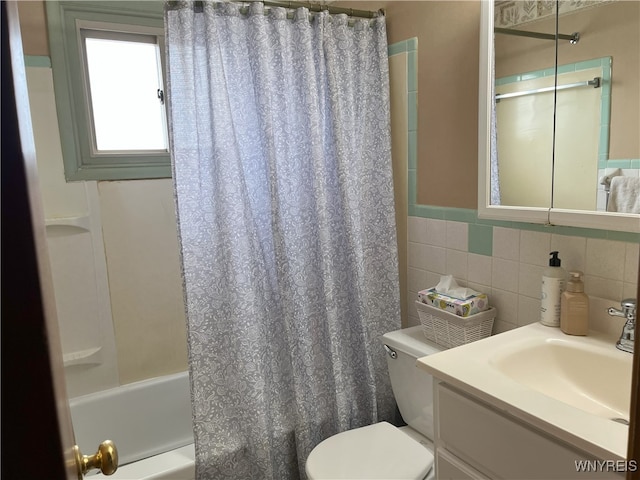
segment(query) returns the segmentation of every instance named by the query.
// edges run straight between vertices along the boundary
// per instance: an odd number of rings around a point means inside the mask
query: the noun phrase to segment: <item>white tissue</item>
[[[459,286],[452,275],[445,275],[440,277],[440,281],[435,288],[436,292],[444,295],[463,300],[469,297],[480,294],[481,293],[469,288]]]

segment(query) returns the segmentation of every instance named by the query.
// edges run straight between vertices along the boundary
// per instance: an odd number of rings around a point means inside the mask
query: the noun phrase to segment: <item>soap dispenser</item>
[[[542,279],[541,308],[541,317],[540,321],[543,325],[553,327],[560,327],[561,297],[565,285],[566,277],[566,272],[561,266],[561,261],[558,255],[558,251],[550,252],[549,266],[544,269]]]
[[[584,292],[584,285],[581,280],[582,272],[576,271],[569,272],[570,277],[567,283],[566,290],[562,293],[561,300],[561,329],[565,334],[572,335],[587,335],[588,331],[589,302],[589,298]]]

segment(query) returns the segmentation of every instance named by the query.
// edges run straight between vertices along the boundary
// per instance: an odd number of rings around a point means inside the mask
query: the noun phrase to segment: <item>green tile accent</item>
[[[493,236],[493,227],[488,225],[469,224],[468,229],[468,252],[488,256],[492,256]]]
[[[514,228],[513,226],[513,222],[509,221],[500,220],[486,219],[482,219],[478,218],[476,222],[477,224],[482,225],[487,225],[508,228]]]
[[[417,92],[418,76],[418,62],[417,51],[414,50],[407,53],[407,92]]]
[[[630,168],[635,169],[640,169],[640,159],[634,159],[630,160],[631,164],[630,163]]]
[[[606,164],[606,168],[621,168],[626,169],[631,168],[631,161],[626,159],[614,159],[612,160],[608,160]]]
[[[24,55],[25,67],[29,67],[51,68],[51,61],[49,56],[44,56]]]
[[[609,140],[609,124],[601,124],[600,128],[599,143],[599,153],[608,152]]]
[[[608,168],[607,167],[607,161],[606,157],[604,158],[600,155],[599,154],[598,165],[598,169]]]
[[[416,170],[417,166],[417,131],[408,131],[408,168],[411,170]]]
[[[610,123],[610,112],[609,103],[610,97],[607,96],[606,99],[602,96],[600,116],[601,116],[601,125],[609,125]]]
[[[396,54],[403,53],[407,51],[407,43],[406,41],[402,41],[389,45],[388,48],[388,56],[391,56]]]
[[[596,59],[588,60],[575,63],[575,71],[586,70],[584,69],[594,68],[602,66],[602,58],[598,58]]]
[[[444,212],[444,218],[447,220],[464,222],[469,223],[475,223],[477,216],[477,210],[446,207],[441,207]]]
[[[418,47],[418,39],[417,37],[413,37],[407,40],[406,39],[407,47],[407,51],[416,51]]]
[[[557,73],[560,74],[575,72],[576,69],[575,64],[569,64],[565,65],[562,65],[557,67]]]
[[[407,96],[408,100],[408,131],[417,131],[418,120],[417,92],[409,92]]]
[[[417,191],[416,170],[412,169],[413,170],[408,170],[408,174],[407,178],[408,182],[407,189],[408,187],[408,204],[409,206],[417,204],[417,194],[416,196]]]
[[[621,241],[633,243],[640,243],[640,233],[623,232],[613,231],[609,231],[607,239],[612,240]]]
[[[488,235],[487,230],[497,226],[529,231],[535,231],[562,235],[601,239],[607,239],[635,243],[640,243],[640,233],[623,232],[563,226],[538,224],[475,218],[477,213],[475,210],[423,205],[409,204],[409,215],[427,218],[461,221],[469,223],[469,252],[478,254],[489,255],[487,242],[482,240],[483,235]]]
[[[522,74],[520,80],[523,81],[531,80],[539,78],[544,77],[544,71],[539,71],[535,72],[532,72],[524,74]]]
[[[445,218],[444,212],[442,207],[425,205],[414,205],[415,216],[417,216],[425,218],[442,219],[444,220]]]
[[[520,81],[521,80],[520,75],[511,75],[513,76],[509,76],[495,79],[495,86],[499,86]]]

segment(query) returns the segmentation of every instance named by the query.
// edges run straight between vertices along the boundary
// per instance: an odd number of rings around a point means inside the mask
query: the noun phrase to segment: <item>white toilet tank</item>
[[[421,326],[416,326],[387,333],[381,337],[382,343],[388,347],[387,354],[388,369],[393,390],[399,409],[404,421],[411,427],[429,439],[434,441],[433,395],[432,376],[415,366],[416,359],[425,356],[445,350],[426,339]]]

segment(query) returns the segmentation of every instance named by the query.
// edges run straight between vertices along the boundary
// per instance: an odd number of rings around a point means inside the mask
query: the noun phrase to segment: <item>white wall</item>
[[[123,182],[65,182],[51,71],[48,67],[27,67],[27,75],[41,189],[44,206],[57,307],[66,367],[68,394],[72,397],[143,379],[187,370],[186,334],[175,220],[170,179]]]
[[[184,371],[187,367],[186,344],[186,333],[175,214],[171,179],[115,182],[98,182],[101,203],[105,248],[108,266],[112,309],[118,355],[118,364],[121,383],[127,383],[159,375]]]

